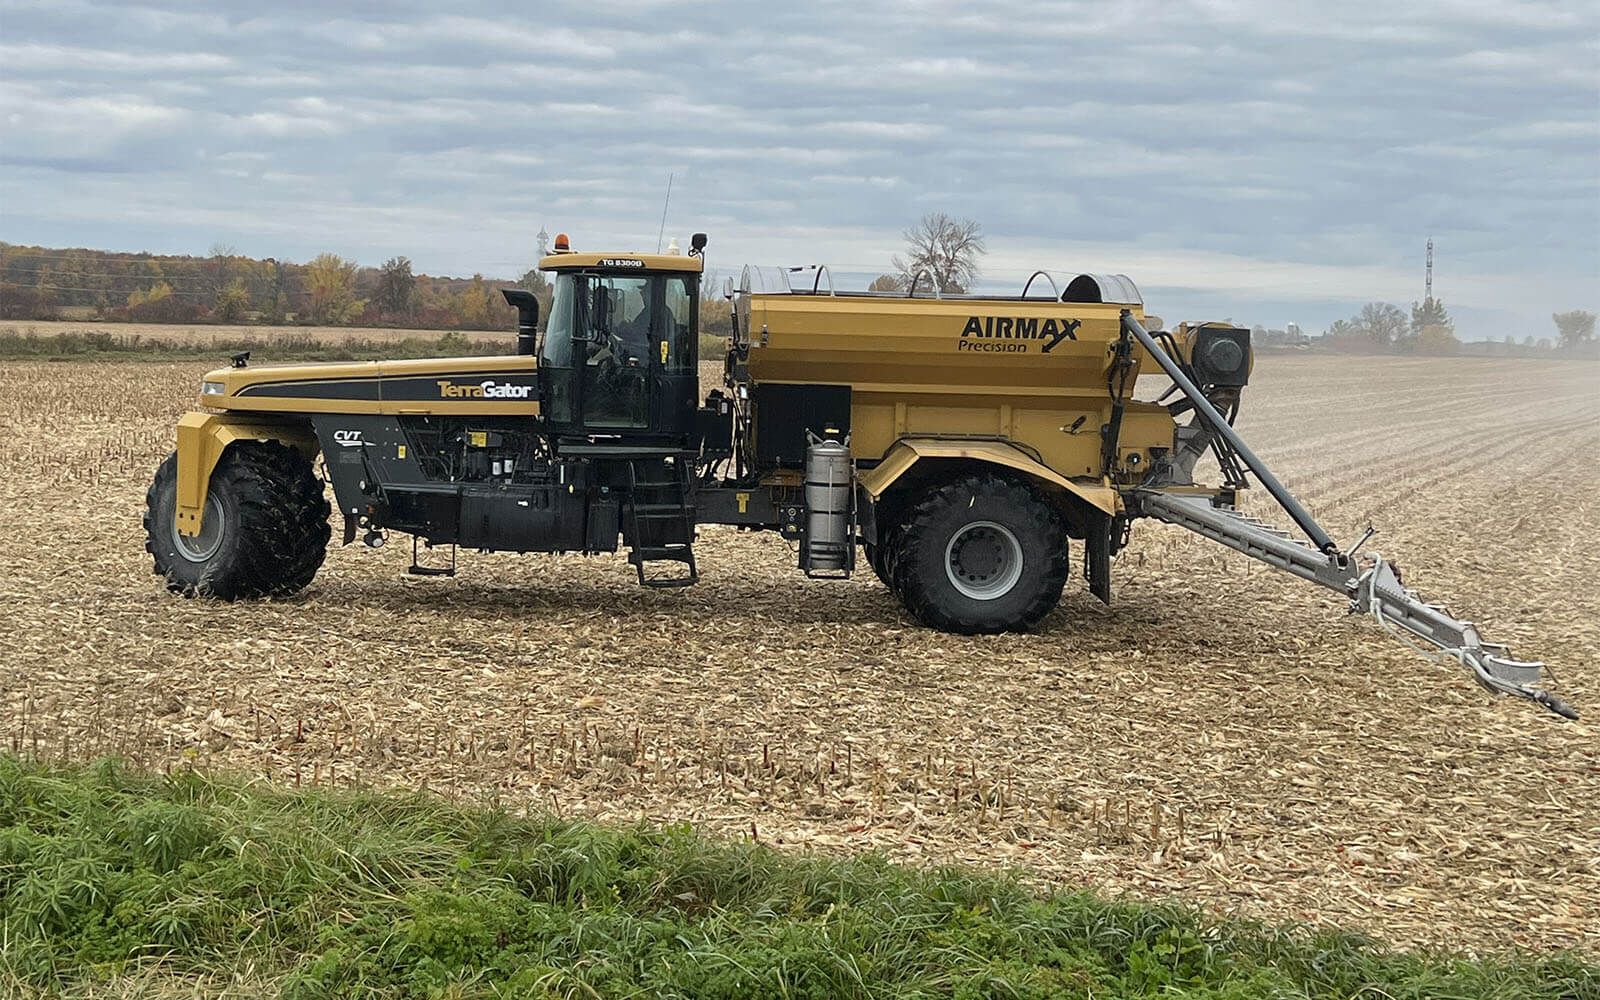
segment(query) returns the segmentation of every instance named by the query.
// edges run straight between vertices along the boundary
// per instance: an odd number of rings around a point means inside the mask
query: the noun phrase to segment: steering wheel
[[[620,334],[614,331],[607,331],[608,346],[612,356],[619,365],[638,367],[642,365],[642,357],[632,350],[626,339]]]

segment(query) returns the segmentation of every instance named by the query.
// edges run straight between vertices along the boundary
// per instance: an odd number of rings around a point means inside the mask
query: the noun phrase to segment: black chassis
[[[338,508],[344,519],[343,542],[352,542],[360,529],[408,533],[436,545],[454,545],[491,551],[600,553],[617,551],[620,541],[632,545],[627,514],[632,476],[661,479],[665,461],[713,467],[728,454],[728,410],[714,403],[700,410],[691,450],[658,441],[596,445],[593,438],[553,435],[539,419],[520,415],[478,416],[317,414],[312,419]],[[724,481],[701,475],[689,477],[689,512],[695,523],[729,524],[748,530],[776,530],[792,541],[804,535],[804,502],[799,489]]]
[[[493,552],[616,552],[621,531],[620,514],[628,473],[627,462],[581,457],[553,458],[536,423],[525,417],[462,417],[329,414],[312,418],[339,510],[344,516],[344,542],[353,541],[358,526],[413,534],[433,544],[454,544]]]

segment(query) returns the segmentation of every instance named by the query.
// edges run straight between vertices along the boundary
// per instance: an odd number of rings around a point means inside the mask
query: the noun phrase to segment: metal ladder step
[[[655,588],[677,588],[692,585],[699,580],[693,551],[695,512],[690,500],[689,466],[679,456],[670,466],[678,477],[673,479],[652,478],[668,471],[666,460],[632,460],[628,462],[630,491],[627,510],[632,548],[628,558],[636,570],[640,585]],[[645,570],[648,563],[671,562],[687,566],[687,573],[675,576],[649,576]],[[640,469],[641,461],[660,468]]]

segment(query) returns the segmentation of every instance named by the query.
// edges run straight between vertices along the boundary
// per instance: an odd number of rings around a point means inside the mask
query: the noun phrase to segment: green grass
[[[1109,902],[1086,893],[1034,894],[1007,877],[964,869],[916,870],[869,856],[841,861],[785,856],[754,845],[707,840],[682,827],[621,829],[454,805],[423,796],[288,791],[185,773],[167,778],[130,773],[110,761],[83,768],[47,766],[0,755],[0,995],[204,995],[534,997],[929,997],[1436,998],[1600,996],[1600,970],[1577,956],[1468,958],[1388,951],[1363,937],[1211,919],[1185,906]]]
[[[224,364],[230,355],[248,350],[255,362],[312,361],[327,362],[507,354],[515,349],[510,339],[475,339],[454,330],[435,337],[409,336],[402,339],[366,338],[339,336],[323,339],[310,333],[287,330],[280,334],[223,338],[201,343],[135,334],[89,330],[42,334],[10,327],[0,329],[0,360],[140,360],[163,361],[208,360]]]

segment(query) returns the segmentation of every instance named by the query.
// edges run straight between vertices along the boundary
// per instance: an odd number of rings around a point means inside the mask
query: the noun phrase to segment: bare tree
[[[927,272],[933,286],[946,293],[962,293],[972,285],[979,273],[978,261],[987,250],[980,224],[972,220],[956,220],[941,212],[927,214],[915,225],[904,232],[907,257],[893,257],[891,264],[909,286],[922,271]]]
[[[202,272],[207,284],[206,291],[213,300],[220,299],[233,278],[233,266],[238,257],[238,252],[234,246],[219,241],[210,247],[210,266]]]
[[[905,278],[897,274],[882,274],[875,278],[868,287],[868,291],[877,292],[904,292],[907,286]]]
[[[1397,307],[1389,303],[1372,302],[1365,305],[1355,318],[1355,325],[1367,334],[1381,350],[1388,350],[1403,340],[1409,328],[1407,318]]]

